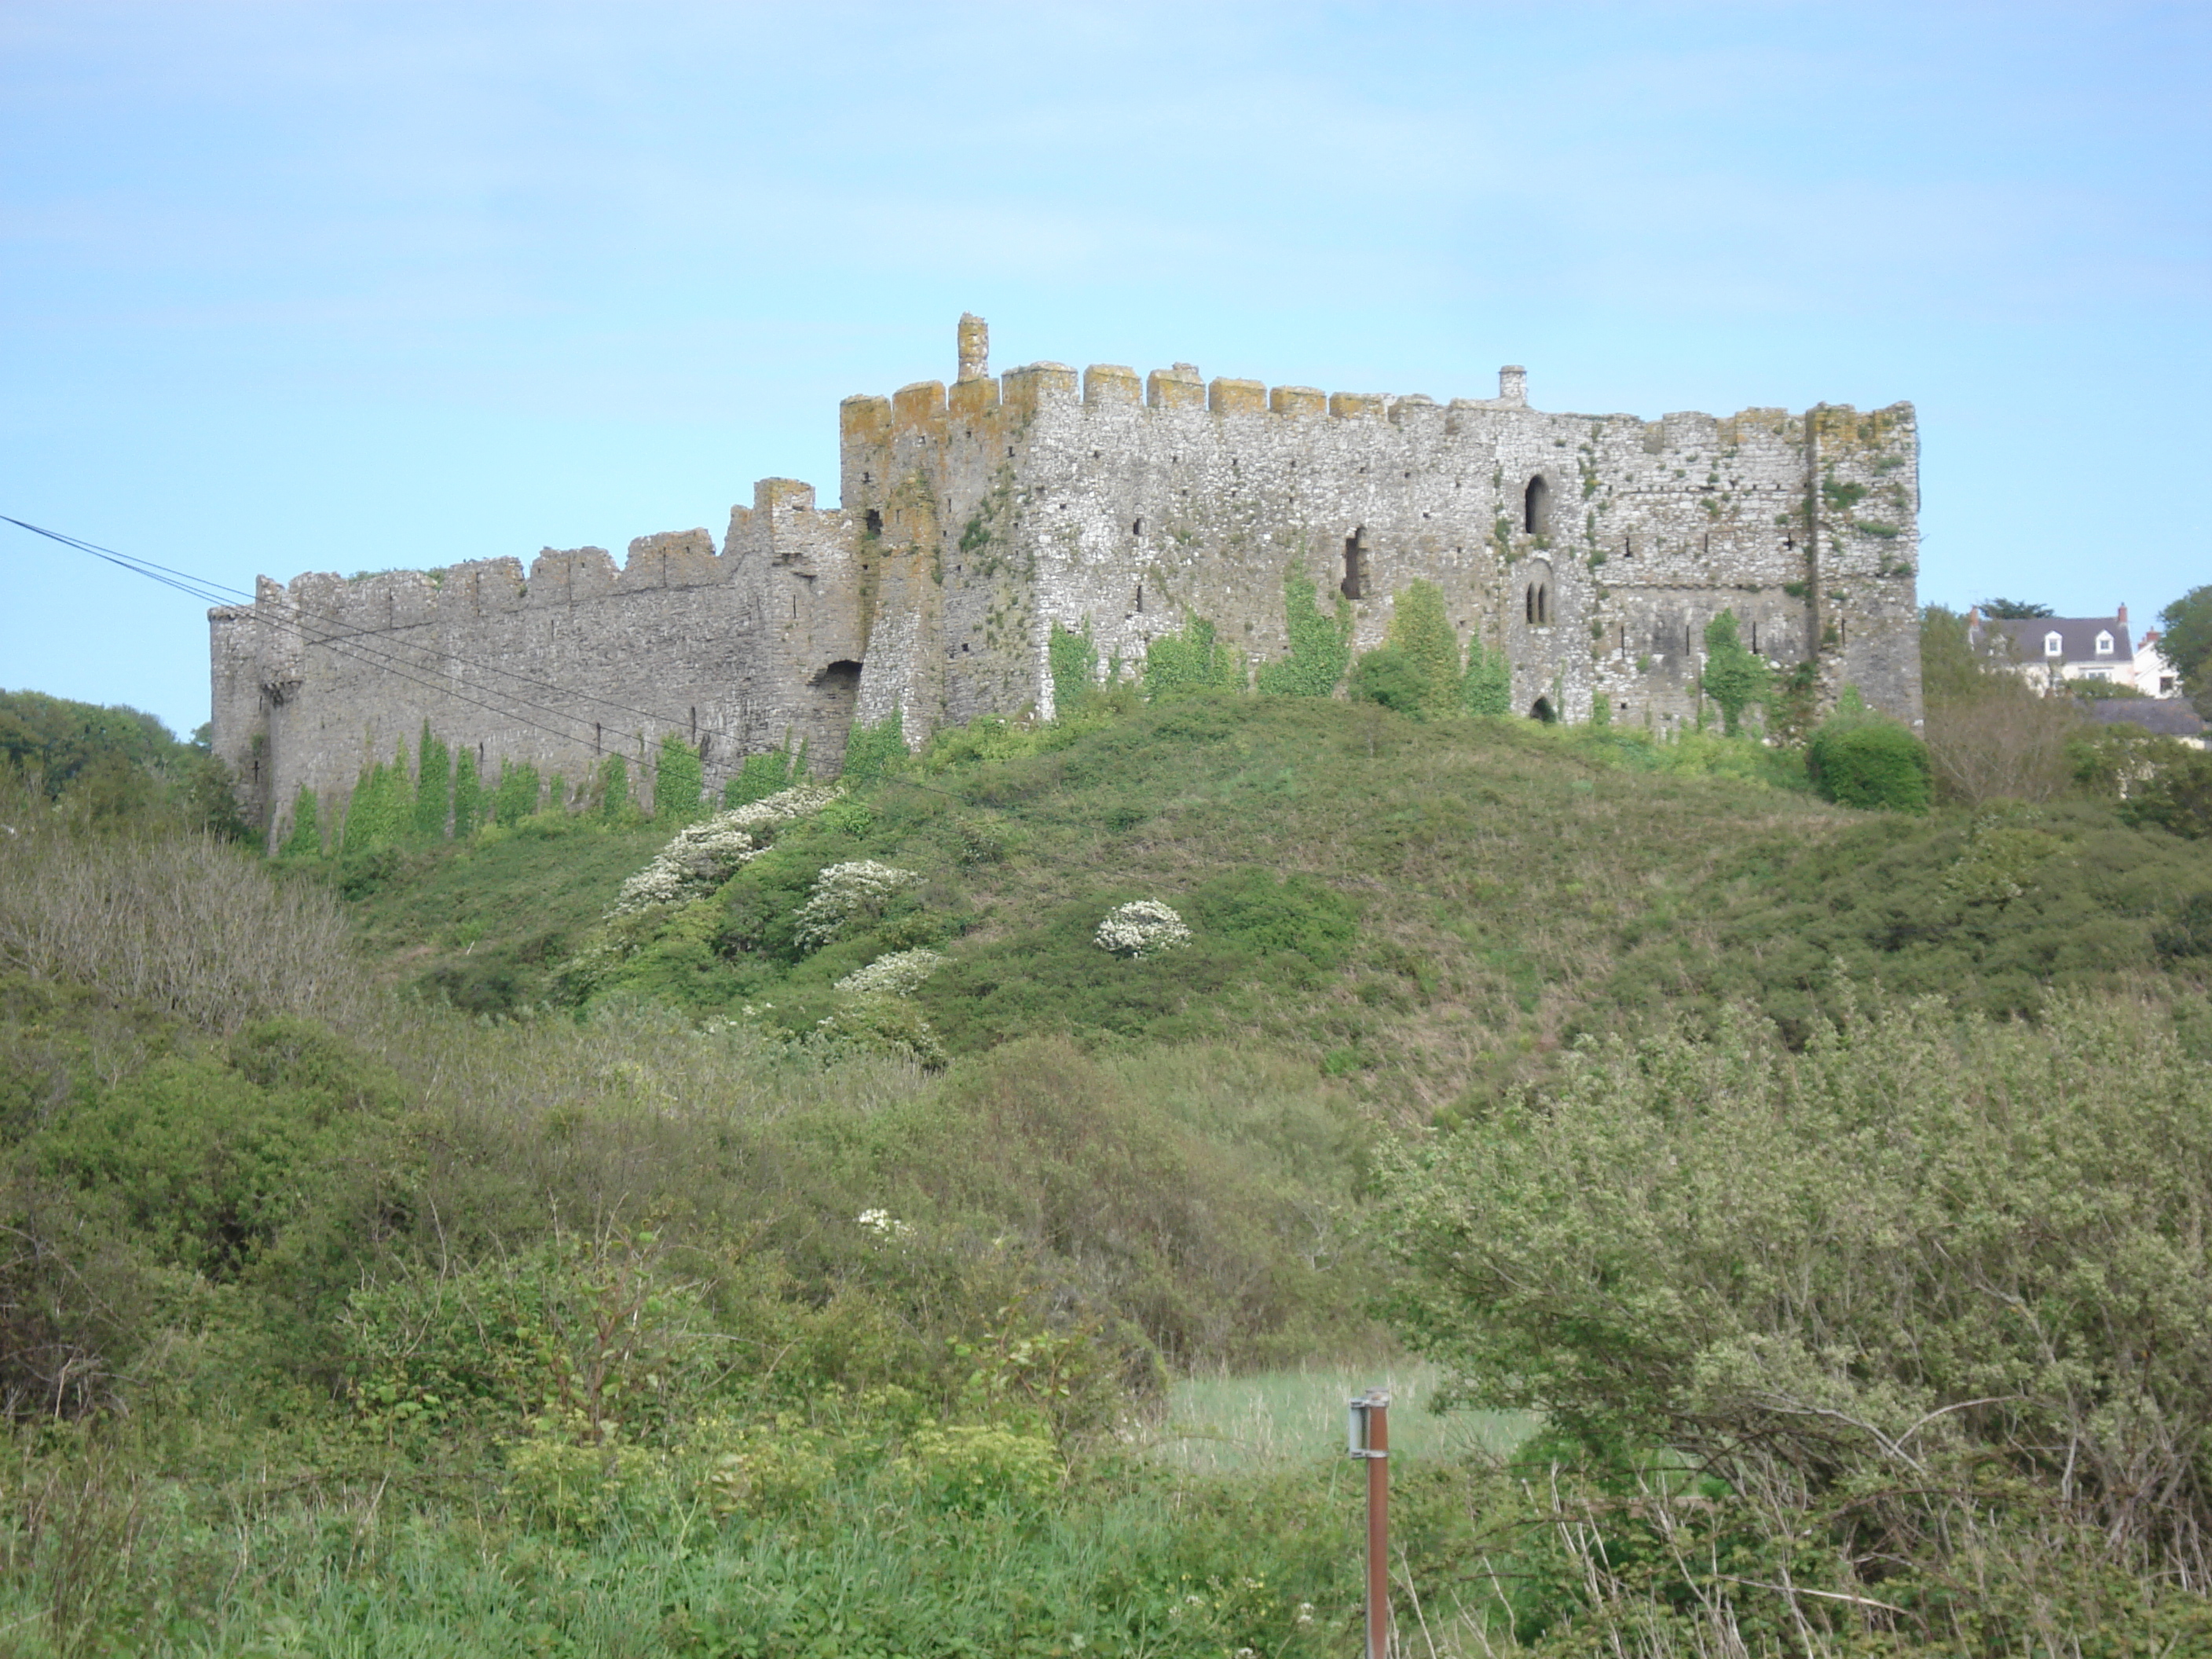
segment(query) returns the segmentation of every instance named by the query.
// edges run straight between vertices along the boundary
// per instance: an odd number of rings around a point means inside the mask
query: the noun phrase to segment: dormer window
[[[2114,638],[2109,632],[2100,631],[2095,638],[2095,653],[2100,657],[2112,656],[2114,650]]]
[[[2046,657],[2057,658],[2063,655],[2063,642],[2062,635],[2055,630],[2045,634],[2044,641],[2044,651]]]

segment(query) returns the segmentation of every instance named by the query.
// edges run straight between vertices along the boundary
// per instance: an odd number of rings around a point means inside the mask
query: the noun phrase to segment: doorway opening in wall
[[[883,528],[883,519],[880,510],[871,508],[866,512],[866,532],[871,536],[880,535]]]
[[[1549,488],[1540,473],[1530,478],[1524,493],[1524,531],[1530,535],[1542,534],[1547,530]]]
[[[1364,538],[1364,526],[1359,526],[1344,541],[1344,574],[1340,590],[1346,599],[1357,600],[1363,597],[1366,581],[1366,549]]]
[[[1529,711],[1529,717],[1541,723],[1549,724],[1556,722],[1557,716],[1547,697],[1540,696],[1532,706]]]

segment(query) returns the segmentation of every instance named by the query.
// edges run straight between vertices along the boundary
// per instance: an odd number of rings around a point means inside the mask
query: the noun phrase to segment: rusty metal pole
[[[1387,1390],[1373,1389],[1350,1402],[1350,1454],[1365,1462],[1367,1478],[1365,1659],[1390,1659],[1388,1553],[1389,1548],[1388,1412],[1390,1396]]]

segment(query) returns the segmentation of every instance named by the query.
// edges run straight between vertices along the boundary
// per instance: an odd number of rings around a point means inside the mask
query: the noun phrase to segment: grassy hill
[[[622,964],[581,990],[561,971],[592,938],[624,878],[652,859],[666,831],[541,817],[487,841],[396,854],[358,886],[358,927],[387,981],[475,1012],[641,995],[704,1016],[750,1008],[782,1030],[808,1031],[837,1006],[835,982],[886,951],[928,947],[948,957],[915,999],[953,1055],[1048,1030],[1095,1048],[1225,1038],[1260,1042],[1418,1112],[1539,1073],[1565,1042],[1655,1012],[1749,998],[1802,1036],[1839,967],[1869,986],[1950,994],[1993,1012],[2031,1012],[2051,987],[2112,986],[2176,966],[2153,941],[2208,878],[2197,845],[2125,828],[2100,805],[1919,817],[1854,812],[1763,781],[1757,746],[1707,739],[1672,746],[1510,720],[1419,724],[1370,704],[1225,696],[1184,698],[1069,731],[965,732],[936,746],[910,772],[856,789],[849,809],[795,827],[683,921],[626,941]],[[863,859],[914,871],[919,882],[889,913],[811,953],[781,930],[824,866]],[[1092,932],[1113,906],[1142,897],[1168,902],[1194,926],[1192,947],[1153,961],[1121,961],[1093,946]]]

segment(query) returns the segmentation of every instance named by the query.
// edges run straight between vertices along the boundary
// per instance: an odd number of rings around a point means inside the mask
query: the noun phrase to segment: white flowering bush
[[[859,994],[881,994],[899,996],[911,995],[947,958],[940,953],[923,947],[884,955],[835,981],[835,988],[840,992]]]
[[[1189,945],[1192,935],[1178,913],[1164,902],[1150,899],[1130,902],[1117,907],[1099,923],[1093,941],[1100,948],[1123,957],[1133,959],[1150,958]]]
[[[812,891],[795,918],[794,937],[802,949],[815,950],[832,941],[856,918],[878,916],[897,893],[921,879],[915,872],[869,860],[838,863],[824,868],[817,876]]]
[[[819,811],[842,794],[837,787],[810,784],[790,788],[684,828],[655,857],[651,864],[625,882],[609,915],[617,916],[686,902],[720,885],[741,866],[764,851],[782,827]]]

